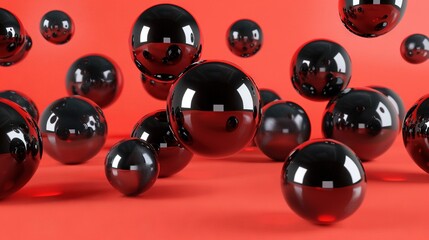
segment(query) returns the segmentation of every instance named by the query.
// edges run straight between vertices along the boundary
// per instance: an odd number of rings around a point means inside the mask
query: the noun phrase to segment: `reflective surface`
[[[199,27],[196,21],[191,14],[182,8],[171,4],[161,4],[152,7],[146,10],[139,16],[134,24],[131,34],[130,45],[133,59],[137,67],[142,73],[144,77],[142,82],[146,90],[152,96],[158,99],[165,100],[168,94],[169,89],[182,71],[192,63],[199,60],[201,52],[202,46]]]
[[[181,146],[174,136],[169,126],[167,119],[167,115],[165,110],[158,110],[143,117],[135,126],[131,135],[131,137],[142,139],[152,145],[158,153],[158,160],[160,167],[159,177],[167,177],[177,173],[187,166],[193,155],[190,151]]]
[[[36,122],[38,122],[39,118],[39,112],[36,105],[35,104],[29,97],[22,93],[18,91],[10,90],[0,91],[0,98],[3,98],[8,99],[16,103],[20,106],[31,115]]]
[[[392,30],[400,21],[405,11],[407,3],[407,0],[339,0],[339,12],[341,20],[347,29],[358,36],[365,37],[376,37],[384,34]]]
[[[233,23],[230,27],[227,32],[227,42],[228,46],[232,53],[238,56],[243,57],[248,57],[252,56],[257,53],[260,49],[262,45],[263,41],[263,35],[262,30],[259,25],[255,22],[251,20],[246,19],[242,19]]]
[[[126,195],[132,196],[140,194],[149,189],[156,181],[159,171],[159,166],[156,153],[152,146],[148,143],[140,139],[133,138],[129,139],[123,140],[113,146],[107,155],[105,161],[105,174],[110,184],[117,190]]]
[[[366,190],[366,176],[362,165],[360,161],[350,148],[343,144],[334,140],[322,139],[316,139],[304,143],[297,147],[288,158],[283,167],[281,178],[281,186],[284,197],[290,208],[296,213],[303,218],[317,224],[330,224],[345,219],[354,213],[360,206],[363,201]]]
[[[7,10],[0,7],[0,66],[9,66],[14,64],[20,61],[25,57],[32,46],[32,40],[25,30],[22,24],[17,17]]]
[[[381,93],[375,90],[368,88],[348,88],[328,103],[323,118],[322,127],[323,133],[326,138],[331,138],[342,142],[348,146],[358,155],[361,160],[367,161],[372,160],[386,151],[393,143],[396,137],[399,126],[397,114],[395,109],[391,102]]]
[[[73,96],[59,99],[50,104],[42,113],[39,124],[45,146],[46,153],[58,161],[65,164],[77,164],[85,162],[96,155],[105,143],[107,135],[107,124],[101,108],[88,99],[78,96]]]
[[[328,100],[338,94],[342,90],[346,88],[350,81],[352,70],[350,57],[344,48],[338,44],[334,42],[326,40],[314,40],[305,44],[298,49],[292,59],[291,66],[291,80],[294,87],[302,96],[311,100],[320,101]]]
[[[87,55],[76,60],[68,70],[66,78],[66,87],[69,95],[79,95],[90,99],[102,108],[106,107],[113,103],[119,96],[122,90],[123,82],[122,74],[117,64],[107,57],[99,55]]]
[[[419,167],[428,173],[429,173],[429,127],[429,93],[418,100],[408,111],[405,118],[402,130],[403,142],[406,149],[408,153]]]
[[[404,120],[405,114],[405,109],[404,104],[400,96],[395,92],[391,89],[385,87],[377,86],[369,86],[369,87],[378,91],[382,93],[387,97],[394,107],[398,114],[399,118],[399,130],[401,129],[403,120]]]
[[[300,144],[309,139],[311,131],[311,126],[309,118],[302,107],[293,102],[283,101],[279,100],[271,103],[263,107],[261,124],[255,136],[255,143],[264,154],[276,161],[284,161],[291,151]]]
[[[72,37],[74,33],[74,29],[75,27],[73,22],[69,15],[62,11],[57,10],[53,10],[45,14],[42,18],[40,22],[40,32],[45,39],[50,42],[56,44],[63,44],[69,41]]]
[[[272,90],[268,89],[262,89],[261,87],[260,91],[260,95],[262,106],[262,107],[270,103],[271,102],[278,100],[282,99],[281,98],[277,93]]]
[[[167,100],[167,112],[170,124],[174,134],[183,145],[193,153],[209,157],[223,157],[231,155],[241,150],[253,137],[260,122],[261,113],[259,92],[253,80],[237,67],[225,62],[207,61],[195,64],[186,71],[173,86]]]
[[[421,63],[426,61],[429,57],[429,38],[426,36],[422,34],[412,34],[403,40],[400,47],[400,51],[402,56],[407,62],[415,64]]]
[[[13,102],[6,99],[0,99],[0,117],[1,121],[0,128],[0,167],[1,171],[0,178],[0,199],[4,198],[17,191],[21,188],[30,180],[37,169],[42,155],[42,142],[37,124],[29,114]]]

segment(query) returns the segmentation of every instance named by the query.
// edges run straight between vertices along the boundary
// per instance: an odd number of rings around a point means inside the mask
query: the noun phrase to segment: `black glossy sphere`
[[[38,122],[39,118],[39,112],[37,107],[35,103],[26,95],[25,94],[18,91],[12,90],[6,90],[0,92],[0,98],[3,98],[8,99],[16,103],[31,115],[36,122]]]
[[[403,40],[400,47],[401,56],[408,62],[410,63],[417,64],[425,62],[429,57],[429,38],[426,36],[422,34],[412,34]]]
[[[304,109],[297,104],[292,102],[278,100],[263,107],[261,124],[255,136],[255,143],[264,154],[276,161],[284,161],[293,149],[310,138],[311,130],[311,123]]]
[[[150,144],[140,139],[134,138],[123,140],[113,146],[107,155],[105,161],[105,174],[110,184],[116,189],[125,195],[134,196],[142,193],[149,189],[155,182],[158,176],[159,170],[159,166],[156,152]]]
[[[369,87],[378,91],[384,94],[390,101],[394,107],[398,114],[399,118],[399,129],[401,129],[403,120],[404,120],[405,114],[405,109],[404,104],[400,96],[395,92],[391,89],[385,87],[379,86],[369,86]]]
[[[251,20],[246,19],[242,19],[235,22],[230,26],[227,32],[227,42],[228,46],[232,53],[240,57],[249,57],[255,55],[260,49],[262,45],[263,41],[263,35],[262,30],[259,25],[255,22]]]
[[[291,66],[291,80],[294,87],[300,95],[311,100],[320,101],[328,100],[337,95],[340,91],[345,89],[348,85],[351,78],[352,69],[350,57],[344,48],[340,45],[334,42],[326,40],[314,40],[305,44],[298,49],[292,59]]]
[[[0,199],[8,196],[19,190],[30,180],[37,169],[42,155],[42,141],[37,124],[30,115],[15,103],[6,99],[0,99],[0,170]]]
[[[133,59],[137,67],[142,73],[142,83],[148,93],[155,98],[162,100],[166,99],[170,88],[181,72],[192,63],[198,61],[200,57],[202,46],[200,31],[197,23],[191,14],[181,7],[169,4],[161,4],[152,7],[144,11],[138,18],[134,24],[131,34],[130,46]]]
[[[361,37],[376,37],[389,32],[399,23],[404,14],[408,0],[339,0],[339,14],[342,22],[349,31]]]
[[[193,154],[188,150],[179,144],[179,143],[174,136],[168,124],[167,115],[165,110],[158,110],[143,117],[135,126],[130,137],[139,138],[149,143],[154,147],[158,154],[158,160],[160,167],[159,177],[168,177],[179,172],[186,167],[192,158]]]
[[[45,14],[42,18],[40,22],[40,32],[45,39],[50,42],[56,44],[63,44],[68,42],[72,37],[74,33],[75,27],[73,22],[69,15],[62,11],[57,10],[53,10]]]
[[[429,106],[429,93],[418,100],[408,111],[405,117],[403,124],[402,132],[403,140],[404,145],[408,153],[419,167],[428,173],[429,173]]]
[[[278,100],[281,100],[281,98],[277,93],[272,90],[268,89],[265,89],[261,88],[260,91],[260,95],[262,106],[263,107],[271,102]]]
[[[167,101],[167,112],[171,128],[178,141],[193,153],[209,157],[223,157],[231,155],[241,150],[253,137],[260,122],[261,115],[259,91],[253,80],[236,66],[225,62],[205,61],[193,65],[185,71],[171,89]]]
[[[327,138],[331,138],[339,141],[349,146],[358,155],[361,160],[367,161],[372,160],[385,152],[393,143],[397,135],[399,128],[399,119],[396,110],[390,101],[381,92],[368,88],[350,88],[345,90],[340,94],[329,102],[325,110],[322,125],[323,134]]]
[[[43,112],[39,121],[40,129],[45,146],[46,153],[58,161],[65,164],[77,164],[85,162],[96,155],[105,143],[107,135],[107,124],[103,113],[100,107],[90,100],[79,96],[72,96],[59,99],[50,104]]]
[[[364,199],[366,188],[366,178],[363,166],[360,161],[350,148],[339,142],[327,139],[318,139],[316,140],[311,140],[300,145],[289,155],[283,167],[281,177],[281,186],[284,198],[293,211],[303,218],[317,224],[330,224],[345,219],[354,213],[360,206]]]
[[[32,46],[32,39],[27,33],[19,19],[14,15],[6,9],[0,8],[0,66],[10,66],[21,61],[25,57]]]
[[[80,58],[73,63],[67,72],[66,81],[66,87],[69,95],[79,95],[90,99],[103,109],[113,103],[119,96],[122,90],[123,82],[122,74],[118,66],[113,60],[101,55],[88,55]]]

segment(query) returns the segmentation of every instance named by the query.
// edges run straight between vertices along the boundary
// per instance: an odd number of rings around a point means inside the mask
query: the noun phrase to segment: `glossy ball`
[[[395,92],[391,89],[385,87],[377,86],[369,86],[369,87],[378,91],[385,95],[390,101],[398,114],[399,120],[399,129],[401,129],[403,120],[404,120],[405,114],[405,109],[404,104],[400,96]]]
[[[72,96],[59,99],[50,104],[43,112],[40,119],[40,129],[45,146],[46,153],[56,160],[64,164],[79,164],[84,162],[95,156],[103,146],[106,140],[107,134],[107,124],[103,113],[100,107],[90,100],[79,96]]]
[[[253,137],[260,123],[261,113],[259,92],[253,80],[236,66],[225,62],[209,61],[204,61],[189,67],[173,86],[167,100],[167,112],[171,128],[178,141],[193,153],[208,157],[225,157],[240,151]]]
[[[334,42],[326,40],[314,40],[305,44],[298,49],[292,59],[291,66],[291,79],[293,86],[299,94],[311,100],[320,101],[328,100],[335,96],[347,87],[351,78],[352,69],[350,57],[344,48],[340,45]]]
[[[283,167],[281,177],[281,186],[284,197],[290,208],[301,217],[316,224],[330,224],[345,219],[354,213],[360,206],[363,202],[366,190],[366,176],[362,165],[360,161],[350,148],[343,144],[333,140],[318,139],[306,142],[297,147],[289,156]]]
[[[115,63],[110,59],[104,56],[98,55],[87,55],[76,60],[68,70],[66,78],[66,87],[69,95],[79,95],[90,99],[103,109],[116,101],[122,91],[123,81],[122,73],[116,63]]]
[[[193,154],[188,150],[179,144],[179,143],[174,136],[168,124],[167,115],[165,110],[158,110],[143,117],[135,126],[130,137],[139,138],[151,144],[157,152],[158,156],[158,160],[160,167],[159,177],[168,177],[179,172],[186,167],[192,158]]]
[[[40,22],[40,32],[45,39],[50,42],[56,44],[63,44],[68,42],[72,37],[74,33],[75,27],[73,22],[69,15],[62,11],[57,10],[53,10],[45,14],[42,18]]]
[[[37,107],[35,103],[26,95],[25,94],[18,91],[12,90],[6,90],[0,92],[0,98],[4,98],[12,101],[16,103],[31,115],[36,122],[38,122],[39,118],[39,112]]]
[[[134,24],[131,34],[130,46],[133,59],[137,67],[143,74],[142,79],[143,85],[148,93],[155,98],[162,100],[166,99],[170,88],[181,72],[192,63],[198,61],[200,57],[202,46],[200,31],[197,22],[191,14],[181,7],[169,4],[161,4],[152,7],[144,11],[138,18]]]
[[[380,0],[376,1],[362,0],[339,0],[339,14],[342,22],[349,31],[359,36],[368,38],[380,36],[389,32],[399,23],[404,14],[408,0]]]
[[[255,136],[255,140],[256,144],[263,153],[275,161],[284,161],[293,149],[310,138],[311,130],[311,123],[304,109],[295,103],[286,101],[275,101],[263,107],[261,124]]]
[[[417,64],[425,62],[429,57],[429,38],[426,36],[422,34],[413,34],[404,39],[402,43],[401,42],[400,50],[401,54],[404,59],[405,60],[410,63]]]
[[[148,190],[155,182],[159,173],[159,164],[157,160],[157,155],[155,149],[148,143],[140,139],[134,138],[123,140],[113,146],[107,155],[105,161],[105,174],[110,184],[116,189],[125,195],[132,196],[138,195]]]
[[[227,42],[228,46],[232,53],[240,57],[249,57],[255,55],[260,49],[262,45],[263,41],[263,35],[262,30],[259,25],[255,22],[251,20],[246,19],[242,19],[235,22],[230,26],[227,32]]]
[[[262,106],[263,107],[268,104],[272,102],[277,100],[281,100],[281,98],[277,93],[272,90],[268,89],[265,89],[261,88],[260,91],[260,95]]]
[[[0,117],[1,121],[0,130],[0,167],[1,171],[0,178],[0,199],[8,196],[19,190],[30,180],[37,169],[42,155],[42,142],[37,124],[30,115],[15,103],[6,99],[0,99]]]
[[[429,173],[429,116],[429,93],[419,99],[408,111],[405,117],[402,130],[403,143],[408,153],[419,167],[428,173]]]
[[[322,127],[323,133],[326,138],[331,138],[342,142],[351,148],[358,155],[361,160],[366,161],[372,160],[385,152],[393,143],[397,135],[399,128],[399,119],[395,109],[391,102],[380,92],[369,88],[350,88],[345,90],[340,94],[329,102],[325,110],[323,118]]]
[[[27,33],[19,19],[13,14],[6,9],[0,8],[0,66],[10,66],[21,61],[25,57],[32,46],[32,39]]]

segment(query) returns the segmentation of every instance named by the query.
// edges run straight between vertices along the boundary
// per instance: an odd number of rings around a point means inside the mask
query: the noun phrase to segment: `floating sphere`
[[[18,91],[12,90],[6,90],[0,92],[0,98],[4,98],[12,101],[16,103],[31,115],[36,122],[38,122],[39,118],[39,112],[37,107],[35,103],[27,96],[25,94]]]
[[[66,81],[66,87],[69,95],[79,95],[90,99],[102,108],[104,108],[112,104],[119,96],[122,90],[123,82],[122,74],[117,64],[107,57],[99,55],[88,55],[80,58],[74,62],[67,72]]]
[[[45,39],[50,42],[56,44],[63,44],[68,42],[72,37],[74,33],[75,27],[73,22],[69,15],[62,11],[57,10],[53,10],[45,14],[42,18],[40,24],[40,32]]]
[[[404,59],[405,60],[410,63],[417,64],[425,62],[429,57],[429,38],[426,36],[422,34],[413,34],[405,38],[401,44],[400,50],[401,54]]]
[[[167,112],[170,125],[174,134],[180,143],[192,152],[196,154],[208,157],[226,157],[239,151],[251,141],[259,125],[261,116],[259,91],[253,80],[236,66],[225,62],[209,61],[204,61],[189,67],[172,87],[167,100]]]
[[[263,107],[271,102],[278,100],[281,100],[281,98],[277,93],[272,90],[268,89],[265,89],[261,88],[260,91],[260,95],[262,106]]]
[[[131,34],[130,46],[133,59],[137,67],[142,73],[142,83],[148,93],[155,98],[162,100],[166,100],[170,88],[182,71],[191,64],[199,60],[202,47],[200,32],[197,22],[191,14],[181,7],[169,4],[160,4],[152,7],[144,11],[138,18],[134,24]]]
[[[363,166],[360,161],[350,148],[343,144],[334,140],[322,139],[308,141],[298,146],[288,157],[283,167],[281,177],[281,187],[284,198],[291,209],[302,218],[317,224],[331,224],[342,220],[352,215],[360,206],[363,202],[366,190],[366,178]]]
[[[378,91],[382,93],[387,97],[394,107],[397,113],[398,113],[399,121],[399,130],[401,129],[403,120],[404,120],[405,114],[405,108],[403,102],[401,98],[397,93],[390,89],[385,87],[377,86],[369,86],[369,87]]]
[[[123,140],[113,146],[106,156],[105,165],[105,174],[110,184],[116,189],[125,195],[132,196],[138,195],[148,190],[155,182],[159,173],[159,164],[157,160],[157,155],[155,149],[148,143],[140,139],[134,138]]]
[[[386,151],[393,143],[399,130],[399,120],[396,110],[390,101],[381,92],[368,88],[350,88],[345,90],[340,94],[329,102],[324,113],[322,125],[322,130],[325,137],[337,140],[347,145],[358,155],[361,160],[366,161],[372,160]]]
[[[6,9],[0,8],[0,66],[10,66],[21,61],[25,57],[32,46],[32,40],[25,30],[22,24],[18,18]]]
[[[347,87],[351,78],[352,69],[350,57],[344,48],[340,45],[334,42],[326,40],[314,40],[305,44],[298,49],[292,59],[291,66],[291,80],[294,87],[300,95],[314,101],[324,101],[330,99],[338,94]]]
[[[0,130],[0,167],[1,171],[0,178],[0,199],[7,197],[20,189],[31,179],[38,167],[42,154],[42,142],[37,124],[30,115],[15,103],[6,99],[0,99],[0,117],[1,121]]]
[[[179,143],[174,136],[168,124],[167,115],[165,110],[158,110],[143,117],[135,126],[131,135],[131,137],[142,139],[152,145],[155,149],[158,155],[158,160],[160,167],[159,177],[168,177],[179,172],[186,167],[192,158],[193,154],[188,150],[179,144]]]
[[[428,173],[429,173],[429,126],[429,93],[419,99],[407,112],[403,124],[402,132],[403,142],[405,147],[408,153],[419,167]]]
[[[255,22],[251,20],[246,19],[242,19],[233,23],[229,28],[227,32],[227,42],[228,46],[232,53],[240,57],[249,57],[255,55],[260,49],[262,45],[263,41],[263,35],[262,30],[259,25]]]
[[[79,164],[84,162],[95,156],[100,150],[106,141],[107,133],[107,123],[100,107],[90,100],[79,96],[72,96],[59,99],[50,104],[43,112],[40,119],[40,129],[45,146],[46,153],[56,160],[64,164]]]
[[[376,1],[368,0],[339,0],[339,14],[342,22],[349,31],[359,36],[368,38],[373,37],[377,37],[387,33],[394,29],[403,16],[407,5],[407,0],[380,0]]]
[[[255,136],[255,140],[256,144],[263,153],[275,161],[284,161],[293,149],[310,138],[311,130],[311,126],[310,121],[304,109],[297,104],[292,102],[278,100],[263,107],[261,124]]]

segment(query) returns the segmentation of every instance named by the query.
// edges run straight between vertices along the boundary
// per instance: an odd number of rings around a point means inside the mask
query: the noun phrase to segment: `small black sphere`
[[[262,30],[259,25],[255,22],[251,20],[246,19],[242,19],[235,22],[231,25],[227,32],[227,42],[228,46],[232,53],[240,57],[249,57],[254,55],[261,49],[263,42],[263,35]]]
[[[40,24],[40,32],[45,39],[50,42],[56,44],[63,44],[68,42],[72,37],[74,33],[75,27],[73,22],[69,15],[62,11],[57,10],[53,10],[45,14],[42,18]]]
[[[404,59],[405,60],[410,63],[417,64],[425,62],[429,57],[429,38],[426,36],[422,34],[413,34],[405,38],[401,44],[400,50],[401,54]]]
[[[277,93],[272,90],[268,89],[261,88],[260,90],[260,94],[262,107],[263,107],[271,102],[278,100],[282,99],[281,98]]]

